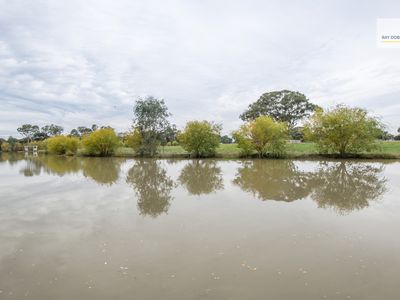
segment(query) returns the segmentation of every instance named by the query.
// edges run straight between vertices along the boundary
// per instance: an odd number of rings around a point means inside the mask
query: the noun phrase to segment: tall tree
[[[64,131],[64,128],[61,126],[53,124],[49,125],[47,125],[41,128],[42,133],[46,135],[47,137],[59,135]]]
[[[138,150],[141,155],[154,156],[157,152],[157,147],[161,144],[165,132],[169,125],[168,117],[171,116],[164,101],[150,96],[143,99],[139,97],[134,107],[134,115],[132,128],[140,133],[141,137],[141,145]]]
[[[18,128],[17,127],[17,131],[23,136],[27,139],[28,143],[30,143],[35,133],[39,132],[39,128],[37,125],[25,124]]]
[[[255,102],[249,105],[248,109],[239,117],[244,121],[251,121],[262,115],[266,115],[272,117],[274,120],[282,122],[287,122],[289,129],[293,129],[298,121],[310,115],[317,107],[309,101],[304,94],[287,90],[282,90],[280,91],[276,91],[265,93]]]

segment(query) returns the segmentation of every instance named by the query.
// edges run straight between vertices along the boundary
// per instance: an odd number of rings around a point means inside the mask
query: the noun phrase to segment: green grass
[[[361,157],[370,158],[400,158],[400,142],[378,142],[377,149],[369,153],[364,153]],[[298,157],[317,156],[318,154],[316,146],[314,143],[295,143],[287,145],[287,157]],[[235,158],[240,157],[240,150],[236,144],[221,144],[217,149],[217,157],[228,158]],[[164,147],[160,147],[159,152],[159,157],[188,157],[188,153],[180,146],[166,146]],[[115,156],[131,157],[135,155],[134,151],[130,148],[125,147],[121,147],[116,150]]]

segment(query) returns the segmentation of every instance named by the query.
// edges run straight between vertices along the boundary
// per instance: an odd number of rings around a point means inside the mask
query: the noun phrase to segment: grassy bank
[[[368,153],[363,153],[356,157],[363,158],[377,158],[400,159],[400,142],[379,142],[376,150]],[[314,143],[294,143],[287,145],[287,157],[291,158],[312,157],[322,157],[318,153]],[[240,150],[236,144],[221,144],[217,150],[216,156],[219,158],[240,158]],[[180,146],[167,146],[163,147],[160,147],[159,153],[159,157],[168,157],[186,158],[190,155]],[[117,149],[115,156],[122,157],[134,157],[136,153],[130,148],[122,147]]]

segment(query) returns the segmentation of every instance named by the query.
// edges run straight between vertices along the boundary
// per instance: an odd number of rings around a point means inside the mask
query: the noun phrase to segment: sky
[[[66,133],[77,126],[108,125],[119,131],[128,131],[132,123],[133,107],[136,99],[150,95],[164,99],[172,115],[170,121],[181,129],[188,120],[206,120],[222,123],[224,133],[229,133],[241,125],[240,114],[264,92],[286,89],[302,92],[314,103],[326,108],[339,104],[362,107],[381,119],[393,134],[400,125],[400,48],[390,49],[378,48],[376,42],[376,18],[400,18],[400,1],[357,1],[327,0],[323,1],[183,0],[111,0],[70,0],[66,1],[46,0],[0,0],[0,137],[18,136],[16,128],[25,123],[44,125],[53,123],[64,126]]]

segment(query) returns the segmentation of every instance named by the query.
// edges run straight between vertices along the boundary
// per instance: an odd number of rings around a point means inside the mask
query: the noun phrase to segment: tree
[[[79,131],[80,136],[85,136],[83,135],[89,134],[94,131],[90,128],[84,126],[80,126],[78,127],[77,128],[78,133]]]
[[[71,155],[76,153],[78,148],[79,142],[78,138],[73,137],[69,137],[61,135],[60,135],[49,138],[47,141],[47,149],[49,153],[56,154],[61,154],[59,155],[66,154]]]
[[[72,129],[70,133],[70,136],[79,137],[81,136],[78,130],[76,129]]]
[[[239,117],[244,121],[250,121],[254,120],[258,117],[264,115],[272,117],[274,120],[287,123],[289,130],[293,128],[298,121],[310,115],[317,107],[308,100],[304,94],[287,90],[283,90],[279,91],[276,91],[265,93],[255,102],[249,105],[248,109]]]
[[[126,135],[125,134],[124,140],[125,144],[130,147],[136,152],[140,151],[139,150],[142,146],[142,137],[139,131],[135,129]]]
[[[28,143],[30,143],[35,133],[39,132],[39,128],[37,125],[25,124],[18,128],[17,129],[17,130],[20,134],[26,138]]]
[[[150,96],[144,99],[140,98],[136,101],[134,108],[134,115],[132,129],[137,130],[140,134],[142,143],[138,150],[139,153],[143,156],[149,156],[151,157],[157,154],[157,150],[163,139],[163,135],[166,129],[169,125],[168,118],[170,114],[164,100],[160,100]]]
[[[219,144],[220,138],[221,125],[215,124],[205,121],[189,121],[186,125],[184,130],[177,137],[178,141],[183,148],[187,151],[192,154],[196,157],[205,157],[214,155]]]
[[[88,135],[83,138],[82,143],[84,145],[86,154],[96,156],[111,156],[114,152],[120,142],[114,130],[109,128],[100,129],[95,131]]]
[[[161,138],[162,139],[161,144],[162,145],[164,146],[168,144],[169,143],[171,143],[176,140],[178,133],[178,131],[175,124],[171,124],[173,125],[167,125],[167,126],[164,131]]]
[[[252,121],[251,121],[241,126],[239,130],[233,133],[234,138],[237,143],[239,148],[242,149],[243,154],[248,155],[255,150],[258,153],[259,157],[270,155],[274,157],[278,157],[283,155],[285,151],[285,146],[288,135],[287,124],[283,122],[274,121],[270,116],[261,116]]]
[[[222,144],[231,144],[233,140],[232,139],[232,138],[227,135],[223,135],[225,136],[221,136],[220,141]]]
[[[48,136],[56,136],[62,134],[62,133],[64,130],[62,126],[51,124],[52,125],[47,125],[41,128],[43,133],[47,135]]]
[[[10,152],[11,150],[11,146],[8,142],[4,141],[3,143],[2,141],[1,147],[1,151],[4,152]]]
[[[343,105],[339,105],[325,112],[321,108],[316,112],[306,125],[304,131],[306,139],[313,141],[316,143],[320,153],[331,153],[338,154],[342,157],[351,154],[356,154],[365,151],[371,151],[375,146],[375,140],[382,131],[383,126],[377,118],[368,116],[368,112],[360,108],[351,108]]]

